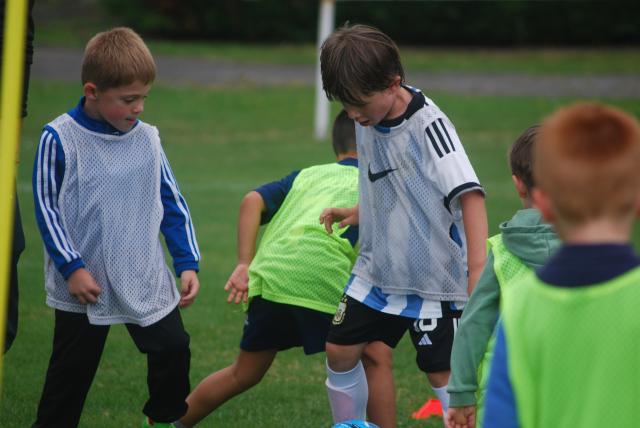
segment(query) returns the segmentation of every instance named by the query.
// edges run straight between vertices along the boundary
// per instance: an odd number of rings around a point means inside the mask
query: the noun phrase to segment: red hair
[[[609,217],[613,219],[623,218],[635,209],[640,191],[640,126],[635,118],[620,109],[595,103],[578,103],[558,110],[543,122],[534,151],[535,155],[534,176],[536,183],[550,198],[560,216],[567,222],[578,223],[594,218]]]

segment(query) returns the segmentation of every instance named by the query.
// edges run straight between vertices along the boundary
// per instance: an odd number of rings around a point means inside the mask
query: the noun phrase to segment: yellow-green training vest
[[[542,427],[567,428],[638,427],[640,423],[637,415],[640,406],[640,268],[636,268],[605,283],[577,288],[560,288],[544,283],[534,275],[529,276],[519,286],[504,291],[503,319],[508,357],[508,372],[513,386],[520,428]]]
[[[488,250],[491,250],[494,258],[493,268],[497,278],[501,294],[533,270],[507,249],[500,233],[489,238],[487,242]],[[489,370],[495,343],[495,332],[489,340],[483,360],[478,369],[479,386],[476,395],[476,422],[477,428],[481,428],[483,419],[485,394],[489,374]]]
[[[352,207],[358,203],[358,167],[334,163],[311,167],[301,170],[282,204],[268,225],[249,269],[249,298],[259,295],[270,301],[304,307],[327,313],[334,314],[358,253],[348,240],[339,236],[347,229],[338,229],[335,224],[333,234],[328,234],[319,220],[322,210],[329,207]]]

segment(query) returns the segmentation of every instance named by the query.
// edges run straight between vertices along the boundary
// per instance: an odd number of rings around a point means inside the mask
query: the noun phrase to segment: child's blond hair
[[[640,196],[640,126],[635,118],[619,109],[594,103],[578,103],[560,109],[544,121],[534,149],[535,156],[534,175],[537,186],[547,194],[554,205],[557,215],[568,223],[579,224],[589,220],[606,218],[613,220],[628,218],[635,210]]]
[[[156,72],[155,62],[148,48],[140,36],[130,28],[119,27],[95,35],[86,45],[83,61],[81,77],[83,85],[88,82],[94,83],[100,90],[104,90],[127,85],[139,81],[147,85],[154,81]]]

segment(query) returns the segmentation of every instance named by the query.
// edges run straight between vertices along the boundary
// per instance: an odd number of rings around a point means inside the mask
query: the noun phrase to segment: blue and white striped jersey
[[[160,143],[157,129],[140,121],[128,133],[123,133],[107,124],[88,117],[83,111],[81,100],[77,107],[59,117],[44,128],[38,148],[33,173],[33,188],[36,218],[45,246],[45,282],[48,306],[65,311],[86,313],[93,324],[133,323],[145,326],[158,321],[175,308],[180,298],[174,279],[165,262],[159,234],[163,234],[178,276],[185,270],[198,270],[200,255],[188,207],[180,191]],[[66,280],[79,267],[86,267],[103,289],[96,304],[82,305],[68,292]]]
[[[355,126],[359,160],[359,218],[361,250],[352,273],[377,289],[393,302],[396,296],[414,295],[424,300],[462,302],[467,300],[467,274],[465,237],[458,197],[466,192],[483,190],[452,124],[438,107],[418,90],[406,87],[413,92],[413,97],[404,115],[396,119],[371,127]],[[408,300],[402,296],[402,302],[384,312],[401,313]],[[346,293],[359,300],[352,287]]]
[[[463,310],[465,305],[465,301],[450,301],[446,302],[434,300],[425,299],[416,294],[389,294],[385,293],[379,288],[369,283],[356,275],[352,275],[345,288],[345,293],[354,299],[378,311],[390,314],[416,319],[439,319],[445,317],[448,313]],[[443,309],[443,304],[447,309]]]

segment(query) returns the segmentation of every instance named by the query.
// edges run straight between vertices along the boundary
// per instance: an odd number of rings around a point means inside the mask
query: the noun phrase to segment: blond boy
[[[184,329],[178,308],[191,305],[199,290],[197,274],[200,256],[188,208],[161,147],[158,130],[138,119],[155,76],[155,65],[151,54],[141,38],[129,28],[117,28],[95,35],[87,45],[82,66],[83,96],[75,108],[55,119],[44,127],[34,166],[33,189],[37,222],[45,245],[45,283],[48,305],[55,309],[55,329],[52,353],[34,427],[74,427],[78,425],[84,402],[99,363],[110,325],[124,323],[139,350],[147,355],[149,399],[144,406],[145,425],[169,426],[187,411],[185,399],[189,392],[189,336]],[[162,231],[182,286],[181,294],[165,261],[159,235]]]

